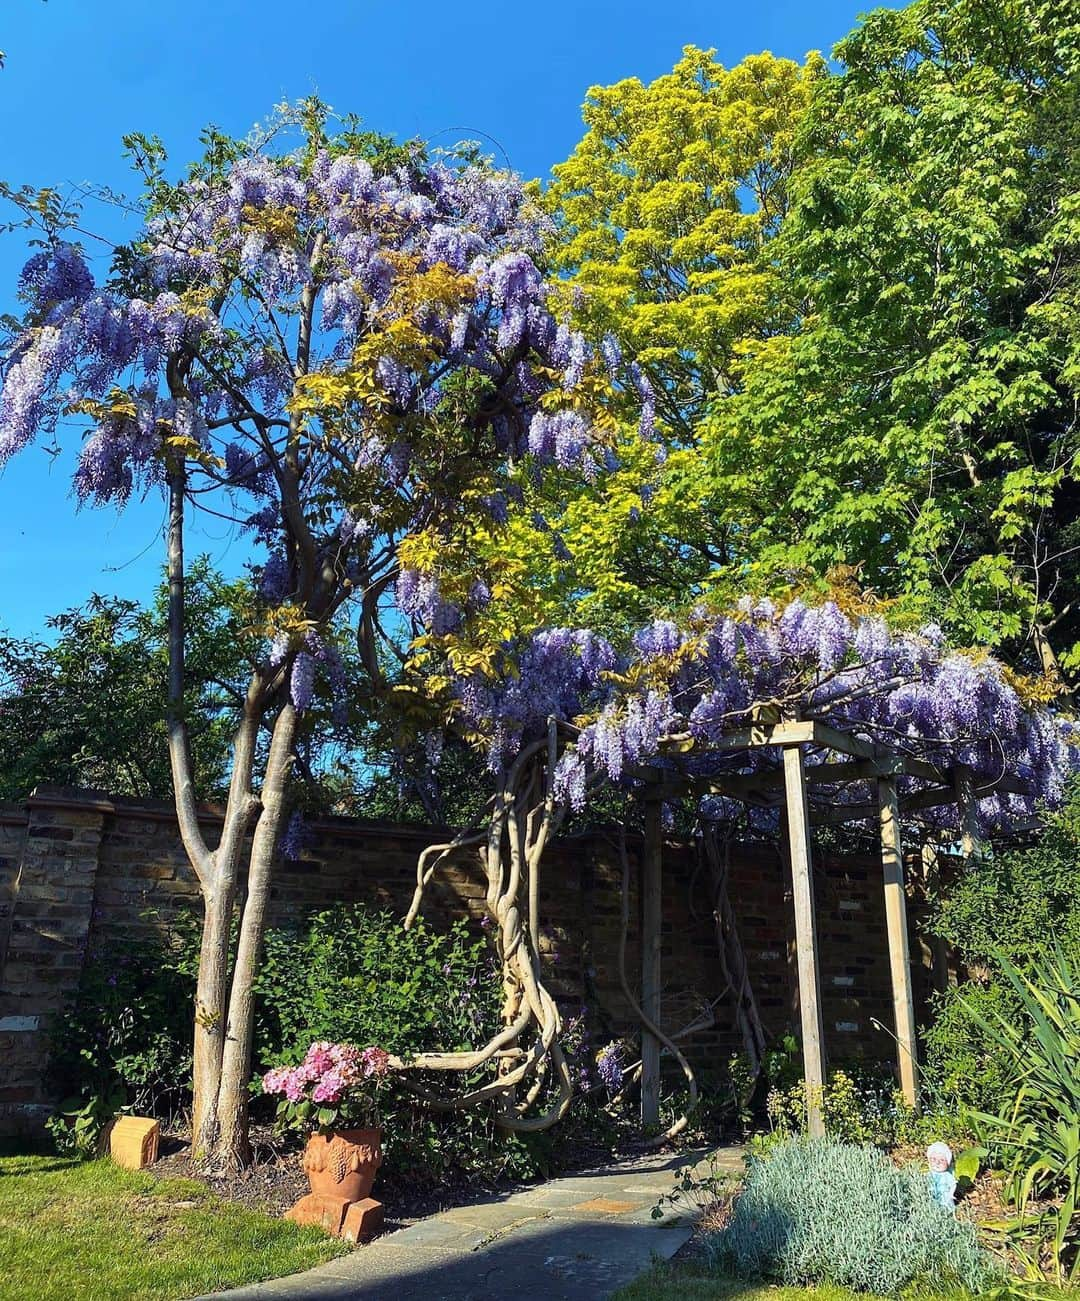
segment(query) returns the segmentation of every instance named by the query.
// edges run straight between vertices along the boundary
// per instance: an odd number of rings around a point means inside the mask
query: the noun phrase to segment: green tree
[[[575,616],[607,627],[611,620],[638,621],[658,606],[679,602],[709,574],[741,557],[740,530],[704,474],[698,441],[703,417],[715,401],[738,387],[743,339],[768,337],[788,321],[778,310],[776,271],[769,249],[787,211],[797,129],[826,66],[818,54],[801,64],[760,53],[727,70],[707,51],[688,46],[671,72],[646,85],[636,78],[589,90],[583,112],[586,133],[568,160],[556,166],[543,198],[557,226],[550,254],[562,277],[565,304],[594,339],[609,335],[640,364],[656,396],[660,450],[627,442],[619,450],[624,468],[587,491],[538,503],[544,516],[559,532],[572,558],[541,577],[555,604],[574,605]],[[525,516],[517,524],[515,538],[525,565],[550,553]]]
[[[1047,670],[1080,668],[1076,443],[1078,339],[1077,254],[1080,237],[1080,10],[1074,0],[1032,5],[1018,0],[920,0],[902,11],[877,10],[835,50],[844,71],[819,83],[789,190],[790,208],[775,249],[791,316],[786,332],[750,343],[740,392],[712,406],[703,440],[710,482],[740,540],[741,562],[763,587],[848,562],[879,591],[943,619],[954,638],[1009,648]]]
[[[54,639],[44,641],[0,635],[0,799],[19,800],[43,784],[90,787],[141,798],[171,798],[171,787],[164,702],[167,677],[165,591],[151,607],[119,598],[94,595],[87,603],[47,620]],[[192,751],[198,789],[211,799],[224,793],[237,689],[249,670],[241,628],[246,585],[227,582],[204,561],[194,565],[189,580]]]

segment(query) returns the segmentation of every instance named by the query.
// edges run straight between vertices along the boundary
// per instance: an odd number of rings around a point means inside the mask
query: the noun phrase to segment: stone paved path
[[[555,1179],[520,1192],[488,1195],[398,1230],[308,1272],[215,1295],[241,1301],[477,1301],[599,1301],[647,1270],[655,1258],[668,1259],[690,1238],[691,1225],[674,1210],[653,1221],[650,1213],[658,1198],[672,1189],[677,1169],[693,1163],[706,1172],[708,1153],[648,1156],[593,1172]],[[741,1148],[722,1148],[714,1155],[720,1169],[742,1170]]]

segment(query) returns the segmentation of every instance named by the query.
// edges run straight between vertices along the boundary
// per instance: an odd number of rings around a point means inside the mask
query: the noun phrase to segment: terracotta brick
[[[343,1223],[351,1204],[345,1199],[311,1193],[303,1197],[285,1213],[284,1218],[300,1225],[315,1225],[334,1236],[341,1236]]]
[[[383,1204],[371,1198],[367,1198],[360,1201],[349,1204],[340,1231],[342,1237],[351,1242],[362,1242],[380,1232],[384,1223],[384,1209]]]
[[[137,1170],[153,1164],[157,1160],[160,1135],[160,1125],[155,1119],[133,1116],[121,1116],[114,1123],[109,1136],[110,1155],[114,1162],[128,1169]]]

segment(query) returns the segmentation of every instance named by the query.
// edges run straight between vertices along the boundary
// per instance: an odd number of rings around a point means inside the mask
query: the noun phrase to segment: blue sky
[[[323,0],[309,5],[268,0],[2,0],[0,43],[8,62],[0,77],[0,119],[6,123],[0,173],[10,183],[61,186],[90,182],[122,189],[129,185],[119,137],[133,129],[161,136],[178,165],[194,155],[198,132],[208,122],[240,135],[279,102],[316,92],[339,112],[355,111],[374,129],[448,144],[459,138],[492,137],[517,171],[540,176],[568,155],[581,134],[580,106],[588,87],[636,75],[647,81],[669,69],[685,44],[714,47],[726,65],[760,49],[799,59],[810,49],[827,50],[852,27],[862,6],[851,0],[739,0],[671,0],[667,3],[632,0],[554,0],[530,5],[484,0],[467,5],[427,0]],[[53,460],[40,448],[30,448],[0,472],[0,626],[21,636],[41,633],[45,616],[81,602],[93,591],[145,598],[160,573],[163,506],[158,499],[132,503],[125,512],[76,510],[69,491],[71,448]],[[20,234],[0,236],[0,312],[15,311],[13,287],[26,250]],[[238,570],[246,554],[223,527],[190,539],[190,549],[208,551],[227,572]],[[90,204],[85,223],[116,239],[125,235],[117,212]]]

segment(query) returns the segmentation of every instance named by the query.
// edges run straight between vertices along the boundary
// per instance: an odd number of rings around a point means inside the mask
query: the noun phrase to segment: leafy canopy
[[[164,593],[151,608],[118,598],[94,596],[84,606],[61,613],[47,622],[56,639],[46,642],[0,635],[0,800],[22,800],[39,784],[86,787],[142,798],[168,798],[171,792],[165,720],[167,664]],[[241,626],[249,595],[246,583],[227,583],[203,561],[193,566],[188,585],[188,661],[192,683],[189,722],[197,784],[209,798],[223,794],[237,695],[251,670]]]
[[[921,0],[900,11],[878,10],[836,48],[844,71],[820,82],[803,127],[783,231],[775,246],[791,316],[785,332],[749,344],[740,392],[713,405],[703,437],[706,465],[731,522],[742,524],[741,560],[761,585],[780,583],[794,570],[820,574],[839,561],[854,564],[877,590],[938,614],[956,638],[1026,651],[1045,668],[1077,665],[1076,443],[1078,183],[1076,138],[1080,127],[1080,15],[1073,4],[988,3],[984,0]]]

